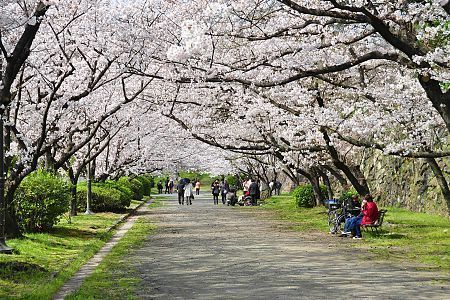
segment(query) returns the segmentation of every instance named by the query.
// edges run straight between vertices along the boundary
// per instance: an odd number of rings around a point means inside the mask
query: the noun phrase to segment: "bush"
[[[292,194],[295,200],[298,207],[305,207],[310,208],[315,206],[316,204],[314,193],[313,189],[311,184],[304,184],[306,185],[301,185],[296,188],[293,192]],[[320,185],[321,193],[324,199],[325,198],[327,197],[327,190],[325,186],[324,185]]]
[[[124,176],[119,178],[118,183],[129,188],[133,193],[133,199],[140,200],[142,200],[144,193],[143,186],[142,182],[136,179],[131,179],[126,176]]]
[[[133,198],[133,192],[129,186],[131,185],[125,185],[117,181],[111,180],[106,180],[104,184],[102,185],[113,188],[117,190],[123,194],[122,196],[126,198],[127,200],[131,201]]]
[[[142,200],[142,199],[144,195],[144,186],[140,180],[134,178],[130,180],[131,188],[133,192],[134,193],[133,198],[137,200]]]
[[[126,187],[131,191],[133,192],[132,185],[130,182],[130,178],[125,176],[121,176],[123,177],[120,177],[117,181],[118,184],[122,186]]]
[[[14,196],[16,205],[15,208],[21,229],[27,232],[42,232],[50,230],[60,219],[63,214],[69,210],[70,200],[70,196],[69,183],[57,175],[41,170],[32,173],[23,180],[16,192]]]
[[[144,196],[148,196],[150,195],[150,191],[151,187],[152,187],[151,182],[147,177],[143,176],[139,176],[134,179],[136,179],[142,183],[142,189],[141,191]]]
[[[354,188],[350,188],[349,190],[345,190],[340,193],[339,198],[339,199],[341,203],[345,203],[349,202],[354,195],[359,195]]]
[[[230,186],[234,186],[236,187],[238,183],[238,181],[236,177],[237,176],[231,175],[227,176],[225,177],[227,178],[225,178],[229,184]]]
[[[126,197],[125,195],[118,190],[110,186],[101,184],[92,184],[91,190],[92,192],[92,199],[90,205],[90,209],[95,212],[122,212],[131,204],[131,199]],[[84,211],[86,207],[87,189],[86,183],[82,183],[77,186],[77,191],[78,207],[79,211]]]

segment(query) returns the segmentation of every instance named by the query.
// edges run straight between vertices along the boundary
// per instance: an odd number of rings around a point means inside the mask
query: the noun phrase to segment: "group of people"
[[[378,219],[379,215],[378,207],[374,201],[372,195],[368,194],[363,198],[362,205],[356,195],[352,197],[351,205],[355,208],[360,207],[360,213],[356,216],[346,219],[343,232],[342,232],[341,236],[353,236],[354,239],[362,239],[361,229],[361,225],[372,224]]]
[[[187,205],[192,205],[192,201],[194,198],[194,189],[196,195],[200,195],[200,190],[201,184],[199,180],[195,180],[193,185],[189,178],[184,178],[179,180],[176,187],[173,180],[170,180],[168,176],[165,181],[165,189],[164,194],[170,194],[174,192],[174,188],[176,189],[178,197],[178,201],[180,205],[184,205],[185,201]],[[161,180],[157,184],[158,191],[159,195],[163,193],[163,184]]]
[[[170,194],[174,192],[174,189],[175,185],[173,180],[168,177],[167,177],[164,183],[164,187],[162,181],[159,181],[157,184],[158,193],[161,194],[163,193],[163,188],[165,188],[164,191],[165,194]]]
[[[253,206],[257,205],[257,201],[261,198],[261,189],[260,191],[261,186],[259,180],[255,180],[251,178],[248,178],[245,182],[244,180],[243,187],[244,197],[250,197],[250,201],[249,205]]]
[[[211,184],[211,192],[213,196],[214,205],[218,205],[219,201],[219,196],[221,196],[221,198],[222,204],[226,204],[227,196],[227,195],[230,191],[230,186],[226,179],[220,181],[217,179]]]
[[[178,196],[178,202],[182,205],[186,202],[187,205],[191,205],[194,197],[194,189],[196,195],[200,195],[200,190],[201,184],[199,180],[195,180],[194,184],[186,178],[179,180],[175,187],[174,181],[167,177],[164,183],[160,181],[157,183],[158,193],[162,194],[164,189],[164,194],[172,194],[176,189]],[[226,179],[222,178],[221,180],[217,179],[212,182],[211,187],[211,191],[213,198],[214,205],[219,205],[219,197],[223,205],[227,203],[227,196],[232,195],[237,198],[235,191],[231,189],[229,184]],[[261,198],[261,185],[259,181],[251,178],[246,178],[243,183],[243,198],[249,198],[247,205],[257,205],[258,200]],[[269,183],[270,194],[280,195],[281,182],[274,180]]]
[[[280,195],[282,185],[280,181],[276,180],[274,180],[269,183],[270,194],[276,195]]]

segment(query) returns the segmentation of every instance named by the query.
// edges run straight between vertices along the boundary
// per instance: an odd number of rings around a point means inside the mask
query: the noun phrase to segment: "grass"
[[[419,263],[422,268],[437,269],[450,272],[450,222],[447,218],[440,216],[414,212],[399,208],[387,207],[387,212],[382,229],[378,234],[367,231],[363,232],[364,240],[351,244],[357,248],[367,250],[374,254],[375,258],[399,262]],[[323,207],[317,207],[309,209],[296,207],[291,195],[284,194],[280,196],[274,196],[266,200],[262,208],[275,211],[280,219],[288,221],[292,229],[305,232],[312,232],[316,231],[328,232],[327,217],[327,210]]]
[[[106,213],[97,213],[93,215],[81,214],[70,219],[63,218],[50,233],[41,233],[25,234],[24,238],[7,240],[7,244],[15,249],[13,255],[0,254],[0,299],[51,299],[53,295],[84,263],[96,253],[113,234],[108,229],[124,216],[124,214]],[[130,207],[136,207],[141,201],[133,202]]]
[[[328,231],[327,212],[323,207],[307,208],[301,208],[297,207],[291,195],[287,194],[283,194],[279,196],[273,196],[265,200],[262,208],[276,211],[278,216],[282,220],[289,221],[289,227],[295,230],[302,231],[313,232],[318,230],[323,231]]]
[[[165,199],[167,199],[167,197],[163,196],[153,196],[153,199],[150,205],[149,204],[149,208],[155,208],[160,207],[164,205],[162,200]]]
[[[69,299],[136,299],[134,295],[140,281],[137,271],[133,268],[131,263],[128,259],[130,253],[141,245],[150,232],[155,229],[154,225],[150,224],[148,219],[144,218],[140,218],[105,258],[96,269],[94,273],[85,280],[79,291],[65,298]]]

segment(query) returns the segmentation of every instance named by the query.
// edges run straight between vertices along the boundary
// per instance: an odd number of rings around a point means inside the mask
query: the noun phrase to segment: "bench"
[[[371,224],[360,225],[362,229],[366,229],[370,228],[372,231],[376,230],[374,231],[378,232],[378,227],[379,229],[382,225],[384,220],[385,213],[386,215],[387,210],[384,209],[380,210],[379,211],[379,216],[377,220]]]

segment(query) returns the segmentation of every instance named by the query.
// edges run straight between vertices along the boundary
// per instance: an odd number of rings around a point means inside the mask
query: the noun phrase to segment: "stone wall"
[[[382,155],[379,151],[368,150],[363,153],[360,164],[369,185],[371,192],[376,197],[376,201],[382,205],[390,205],[407,208],[411,210],[446,215],[447,210],[447,206],[433,173],[426,162],[422,159],[413,159]],[[447,180],[450,180],[449,172],[450,158],[438,160],[440,165],[444,170]]]

